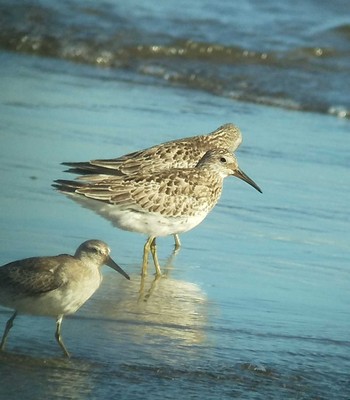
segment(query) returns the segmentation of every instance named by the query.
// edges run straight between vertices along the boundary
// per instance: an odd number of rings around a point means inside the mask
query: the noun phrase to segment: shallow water
[[[350,34],[350,21],[347,0],[336,0],[328,3],[315,0],[287,2],[246,0],[241,2],[223,0],[219,3],[210,1],[194,0],[190,3],[175,1],[160,2],[156,1],[141,2],[137,0],[122,3],[109,0],[102,2],[89,2],[78,0],[68,0],[57,4],[50,1],[17,0],[4,0],[0,6],[0,48],[9,50],[52,57],[122,71],[132,71],[137,75],[129,78],[172,86],[180,86],[212,93],[221,97],[297,110],[305,110],[349,118],[350,64],[349,40]]]
[[[239,397],[247,399],[285,398],[298,399],[350,398],[349,238],[349,120],[331,116],[240,102],[200,90],[171,86],[136,75],[134,70],[99,69],[93,65],[75,64],[68,61],[3,51],[0,55],[0,116],[2,173],[0,179],[2,189],[0,226],[1,264],[24,257],[72,252],[85,239],[98,238],[110,244],[113,258],[133,277],[130,283],[106,267],[102,270],[105,278],[100,289],[83,308],[63,322],[63,338],[72,355],[72,360],[64,360],[54,338],[54,321],[48,318],[18,317],[7,344],[7,351],[0,354],[0,398],[88,399],[117,397],[151,399],[196,398],[206,399]],[[199,227],[181,236],[183,247],[172,259],[173,238],[159,238],[158,249],[166,278],[154,281],[151,275],[142,283],[139,275],[144,237],[115,229],[106,221],[54,191],[50,185],[54,179],[69,177],[59,162],[113,157],[166,140],[212,131],[225,122],[234,122],[242,129],[244,141],[237,153],[241,168],[262,187],[263,196],[238,179],[227,178],[220,203]],[[0,327],[4,326],[11,312],[0,309]]]

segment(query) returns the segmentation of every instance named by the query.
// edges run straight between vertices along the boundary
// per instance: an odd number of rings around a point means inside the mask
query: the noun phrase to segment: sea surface
[[[6,350],[0,354],[0,399],[232,399],[350,399],[350,17],[348,1],[247,1],[136,1],[0,1],[0,6],[0,188],[0,265],[25,257],[73,253],[81,242],[95,237],[109,243],[113,257],[131,276],[130,283],[107,267],[103,268],[104,282],[92,298],[75,314],[64,319],[61,334],[73,358],[64,359],[54,337],[55,319],[19,315],[8,339]],[[142,282],[140,274],[144,236],[115,229],[110,223],[55,191],[51,186],[54,179],[71,178],[60,162],[111,158],[169,140],[210,132],[228,121],[240,126],[244,141],[236,153],[241,169],[259,184],[263,195],[235,178],[226,178],[220,202],[200,226],[181,236],[183,247],[173,255],[173,237],[159,239],[157,247],[165,277],[156,280],[152,273]],[[0,334],[12,311],[0,308]]]

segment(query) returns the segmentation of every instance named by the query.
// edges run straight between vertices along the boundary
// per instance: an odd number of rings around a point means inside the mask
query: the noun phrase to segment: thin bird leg
[[[154,237],[151,243],[150,248],[152,254],[155,267],[156,271],[156,276],[162,276],[160,266],[158,259],[156,245],[156,238]]]
[[[65,346],[62,339],[61,334],[61,324],[63,319],[63,315],[62,315],[58,317],[56,321],[56,328],[55,337],[58,343],[62,349],[66,357],[70,358],[70,355]]]
[[[181,246],[181,242],[178,234],[175,234],[173,235],[175,240],[175,245],[174,249],[175,251],[179,250]]]
[[[4,349],[8,334],[13,325],[13,322],[17,315],[17,311],[15,311],[8,321],[7,321],[5,329],[1,342],[0,347],[0,351],[2,351]]]
[[[142,269],[141,276],[146,276],[147,274],[148,262],[148,258],[151,245],[152,242],[154,238],[153,236],[150,236],[147,240],[144,246],[143,261],[142,265]]]

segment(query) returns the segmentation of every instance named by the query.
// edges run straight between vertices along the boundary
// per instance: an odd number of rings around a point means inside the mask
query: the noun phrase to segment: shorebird
[[[136,174],[118,177],[117,176],[94,180],[94,176],[83,176],[80,181],[56,180],[53,186],[57,189],[82,205],[93,210],[110,221],[120,229],[142,233],[149,236],[144,248],[142,275],[146,275],[149,251],[151,251],[157,275],[161,275],[156,249],[156,237],[178,234],[191,230],[201,222],[215,206],[221,195],[224,178],[230,175],[235,176],[243,180],[260,192],[259,186],[239,168],[236,157],[226,149],[215,149],[207,151],[195,167],[183,169],[175,168],[159,172]]]
[[[65,356],[70,357],[69,353],[64,344],[61,335],[61,323],[65,315],[74,313],[91,297],[101,284],[102,278],[100,267],[105,264],[122,274],[125,278],[130,279],[129,275],[114,262],[110,256],[110,249],[104,242],[97,240],[89,240],[80,245],[73,256],[66,254],[47,257],[33,257],[8,263],[0,268],[0,305],[16,310],[7,322],[0,346],[0,350],[3,350],[9,333],[17,314],[28,314],[40,316],[51,316],[56,318],[56,328],[55,337]]]
[[[229,123],[221,126],[211,133],[170,141],[142,150],[127,154],[117,158],[93,160],[85,162],[63,162],[62,164],[70,167],[67,172],[77,173],[81,175],[93,174],[95,180],[108,178],[106,175],[126,175],[151,173],[176,168],[192,168],[196,166],[199,161],[208,150],[219,148],[224,148],[232,152],[238,148],[242,141],[242,135],[240,129],[231,123]],[[179,236],[175,233],[175,250],[181,247]]]

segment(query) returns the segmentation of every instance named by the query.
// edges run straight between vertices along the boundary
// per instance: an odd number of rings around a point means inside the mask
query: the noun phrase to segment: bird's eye
[[[226,163],[226,161],[227,161],[225,157],[221,157],[220,160],[222,163]]]

